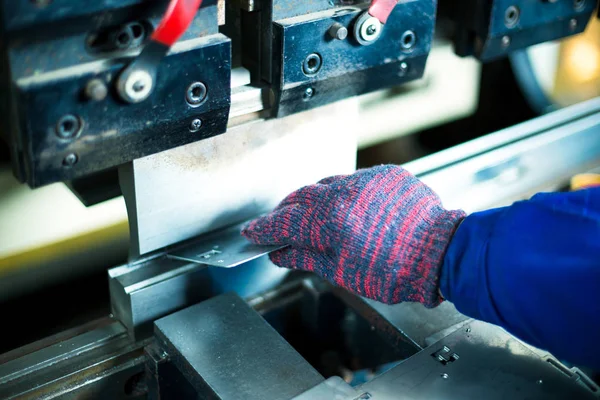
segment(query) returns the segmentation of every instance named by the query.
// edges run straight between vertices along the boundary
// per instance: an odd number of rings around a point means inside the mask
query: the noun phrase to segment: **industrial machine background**
[[[132,241],[130,261],[108,271],[111,315],[0,355],[0,398],[123,398],[312,399],[465,398],[563,398],[568,394],[581,399],[600,397],[599,387],[583,372],[522,343],[496,327],[468,320],[447,303],[431,311],[414,304],[386,306],[354,296],[309,275],[277,273],[262,255],[270,249],[247,249],[234,225],[272,207],[283,193],[322,174],[347,173],[353,168],[356,153],[354,96],[406,83],[423,77],[437,22],[437,1],[285,0],[213,0],[195,1],[106,0],[84,3],[73,0],[1,0],[0,93],[1,132],[10,147],[14,174],[33,188],[55,182],[66,182],[90,204],[107,198],[101,177],[119,178],[128,209]],[[600,165],[600,104],[597,98],[405,165],[408,169],[435,189],[447,205],[474,211],[523,198],[540,189],[557,189],[570,175]],[[449,11],[443,7],[439,17],[452,20],[456,53],[488,61],[534,44],[583,32],[596,7],[596,1],[463,0]],[[331,133],[312,129],[311,118],[332,119]],[[384,3],[388,12],[372,9]]]

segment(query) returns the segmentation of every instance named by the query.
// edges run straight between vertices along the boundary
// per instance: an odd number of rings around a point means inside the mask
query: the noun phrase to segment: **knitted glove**
[[[380,166],[374,168],[361,170],[352,175],[327,178],[314,185],[304,187],[291,194],[270,214],[253,221],[243,229],[242,234],[255,244],[291,246],[270,254],[271,261],[279,266],[311,271],[340,286],[365,297],[390,304],[408,301],[423,303],[427,307],[434,307],[442,301],[438,288],[439,273],[446,249],[456,228],[465,216],[464,211],[449,211],[443,208],[439,198],[433,191],[400,166]]]

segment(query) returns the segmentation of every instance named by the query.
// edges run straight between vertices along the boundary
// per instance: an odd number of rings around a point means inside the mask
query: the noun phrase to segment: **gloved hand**
[[[464,211],[449,211],[443,208],[437,195],[403,168],[396,166],[380,166],[359,171],[352,175],[326,178],[315,185],[306,186],[291,194],[270,214],[253,221],[244,228],[242,234],[255,244],[291,246],[270,254],[271,262],[283,267],[312,271],[328,280],[357,294],[389,304],[406,301],[421,302],[427,307],[434,307],[442,301],[438,288],[439,274],[446,249],[456,228],[465,216]]]

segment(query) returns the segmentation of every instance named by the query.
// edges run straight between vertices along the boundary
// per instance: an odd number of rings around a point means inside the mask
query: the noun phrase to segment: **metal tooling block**
[[[155,336],[174,364],[193,386],[199,395],[207,395],[211,398],[224,399],[266,400],[289,399],[300,394],[323,381],[323,377],[286,342],[262,317],[240,298],[232,294],[225,294],[203,302],[163,318],[155,322]]]

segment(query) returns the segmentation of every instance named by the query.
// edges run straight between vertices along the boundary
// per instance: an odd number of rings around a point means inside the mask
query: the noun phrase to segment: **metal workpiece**
[[[173,259],[195,263],[210,266],[224,268],[232,268],[250,261],[276,250],[280,249],[285,246],[273,246],[255,245],[251,243],[245,238],[241,236],[241,229],[246,223],[235,225],[201,237],[183,245],[167,250],[167,257]]]
[[[292,398],[319,384],[325,379],[283,339],[264,319],[237,296],[230,294],[225,294],[172,314],[155,322],[155,335],[159,344],[169,356],[170,360],[201,396],[225,400],[232,399],[282,400]]]
[[[273,113],[279,117],[310,109],[343,99],[411,81],[422,77],[433,37],[436,2],[418,0],[398,3],[384,26],[360,7],[348,7],[304,14],[278,20],[274,19],[272,41],[273,48],[283,50],[272,55],[271,78],[274,94]],[[305,61],[313,54],[319,54],[319,68],[307,74]],[[353,33],[344,40],[337,40],[336,34],[344,26]],[[402,68],[408,64],[412,65],[410,69]],[[311,93],[307,96],[308,89]]]
[[[128,211],[130,231],[131,254],[133,258],[248,220],[271,210],[292,191],[302,186],[316,182],[326,176],[351,173],[355,169],[358,108],[357,98],[348,100],[304,114],[233,127],[225,134],[135,160],[121,167],[120,173],[121,187]],[[255,91],[242,91],[242,95],[249,94],[251,100],[255,98]],[[203,119],[202,126],[196,134],[202,134],[208,122]],[[324,133],[322,126],[337,126]]]
[[[459,208],[472,212],[510,204],[516,201],[526,199],[538,192],[561,189],[575,174],[600,166],[600,99],[593,99],[588,101],[556,111],[534,119],[404,165],[404,167],[436,191],[447,208]]]
[[[228,292],[234,292],[245,297],[254,295],[272,288],[279,284],[287,274],[287,271],[276,267],[265,258],[258,259],[235,268],[210,268],[205,265],[172,259],[163,254],[138,262],[116,267],[108,271],[112,314],[126,327],[130,337],[140,340],[149,337],[152,332],[152,324],[154,320],[213,296]]]
[[[500,0],[468,0],[456,4],[449,16],[455,20],[457,31],[455,37],[455,48],[458,55],[463,56],[474,56],[483,61],[490,61],[506,55],[512,51],[522,49],[540,43],[559,39],[583,32],[597,5],[597,0],[579,1],[556,1]]]

